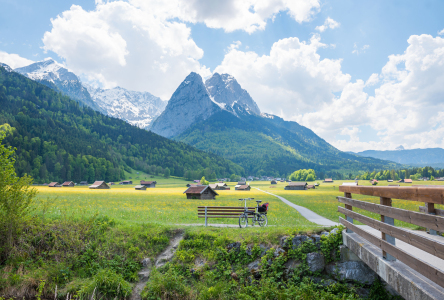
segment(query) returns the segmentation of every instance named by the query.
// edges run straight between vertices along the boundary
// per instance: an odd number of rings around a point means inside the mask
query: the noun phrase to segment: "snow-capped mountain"
[[[167,137],[175,137],[183,132],[195,123],[203,121],[207,119],[217,112],[227,111],[238,117],[245,115],[260,115],[260,111],[257,105],[246,90],[242,89],[234,77],[228,74],[221,74],[216,73],[204,83],[201,76],[192,71],[176,90],[164,111],[153,123],[149,129],[158,134]]]
[[[166,106],[167,102],[160,99],[147,92],[142,92],[130,91],[120,87],[116,87],[112,89],[104,89],[87,86],[87,89],[93,100],[107,115],[124,120],[131,124],[140,128],[147,128],[156,117],[160,115]]]
[[[16,70],[13,70],[35,81],[37,81],[59,91],[82,104],[92,108],[92,109],[103,112],[94,102],[87,90],[82,84],[78,77],[73,73],[69,71],[66,67],[49,58],[42,61],[34,63],[28,66],[14,69]]]
[[[234,77],[228,74],[222,74],[214,73],[212,77],[206,80],[205,85],[208,92],[211,98],[216,102],[224,105],[225,110],[233,112],[235,114],[239,110],[258,115],[260,115],[260,110],[256,103],[251,97],[247,91],[242,88]]]
[[[8,66],[10,65],[5,64],[0,62],[0,67],[6,68],[4,69],[8,72],[12,72],[13,71],[11,67]]]
[[[200,75],[192,72],[185,79],[176,90],[169,101],[165,109],[162,113],[151,125],[150,130],[165,137],[173,137],[181,133],[195,123],[206,119],[216,112],[223,110],[218,104],[211,100]]]

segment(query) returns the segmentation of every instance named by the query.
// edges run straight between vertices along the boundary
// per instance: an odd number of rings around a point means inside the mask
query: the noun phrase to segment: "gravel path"
[[[254,188],[256,189],[263,192],[276,197],[280,199],[281,201],[297,210],[300,214],[308,220],[319,225],[326,226],[332,226],[339,225],[339,224],[321,216],[306,208],[298,205],[296,205],[286,199],[282,197],[262,190],[258,188]]]

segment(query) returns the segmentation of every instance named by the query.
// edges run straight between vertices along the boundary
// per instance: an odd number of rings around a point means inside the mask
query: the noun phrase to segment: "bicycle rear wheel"
[[[259,214],[257,217],[258,224],[262,227],[267,226],[268,222],[267,216],[264,214]]]
[[[248,226],[248,218],[246,214],[242,214],[241,216],[240,214],[239,220],[239,224],[240,228],[244,228]]]

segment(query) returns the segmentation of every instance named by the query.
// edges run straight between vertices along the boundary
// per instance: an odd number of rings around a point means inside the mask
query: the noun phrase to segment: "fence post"
[[[436,215],[434,204],[435,203],[429,203],[425,202],[425,207],[427,215],[428,214]],[[433,229],[428,229],[430,235],[437,235],[437,231]]]
[[[351,193],[344,192],[344,197],[348,198],[352,198]],[[349,216],[345,216],[347,221],[353,224],[353,219],[350,217]],[[352,210],[353,210],[353,206],[346,204],[345,205],[345,209]],[[353,231],[351,231],[351,230],[347,228],[346,231],[348,233],[353,233]]]
[[[395,245],[395,238],[381,231],[382,235],[382,239],[393,245]],[[394,226],[394,219],[383,215],[381,215],[381,222]],[[380,197],[380,204],[386,206],[392,206],[392,199],[390,198]],[[384,251],[383,252],[383,258],[384,258],[389,261],[394,261],[397,259]]]
[[[206,228],[208,224],[207,223],[207,206],[205,206],[205,226]]]

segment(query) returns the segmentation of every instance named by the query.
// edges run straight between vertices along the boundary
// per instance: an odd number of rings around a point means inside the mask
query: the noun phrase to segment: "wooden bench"
[[[208,226],[208,218],[239,218],[239,217],[244,211],[244,207],[217,206],[199,206],[198,209],[198,218],[205,218],[205,226]],[[248,207],[246,208],[250,211],[255,211],[256,207]],[[253,217],[253,215],[248,215],[249,219]]]

